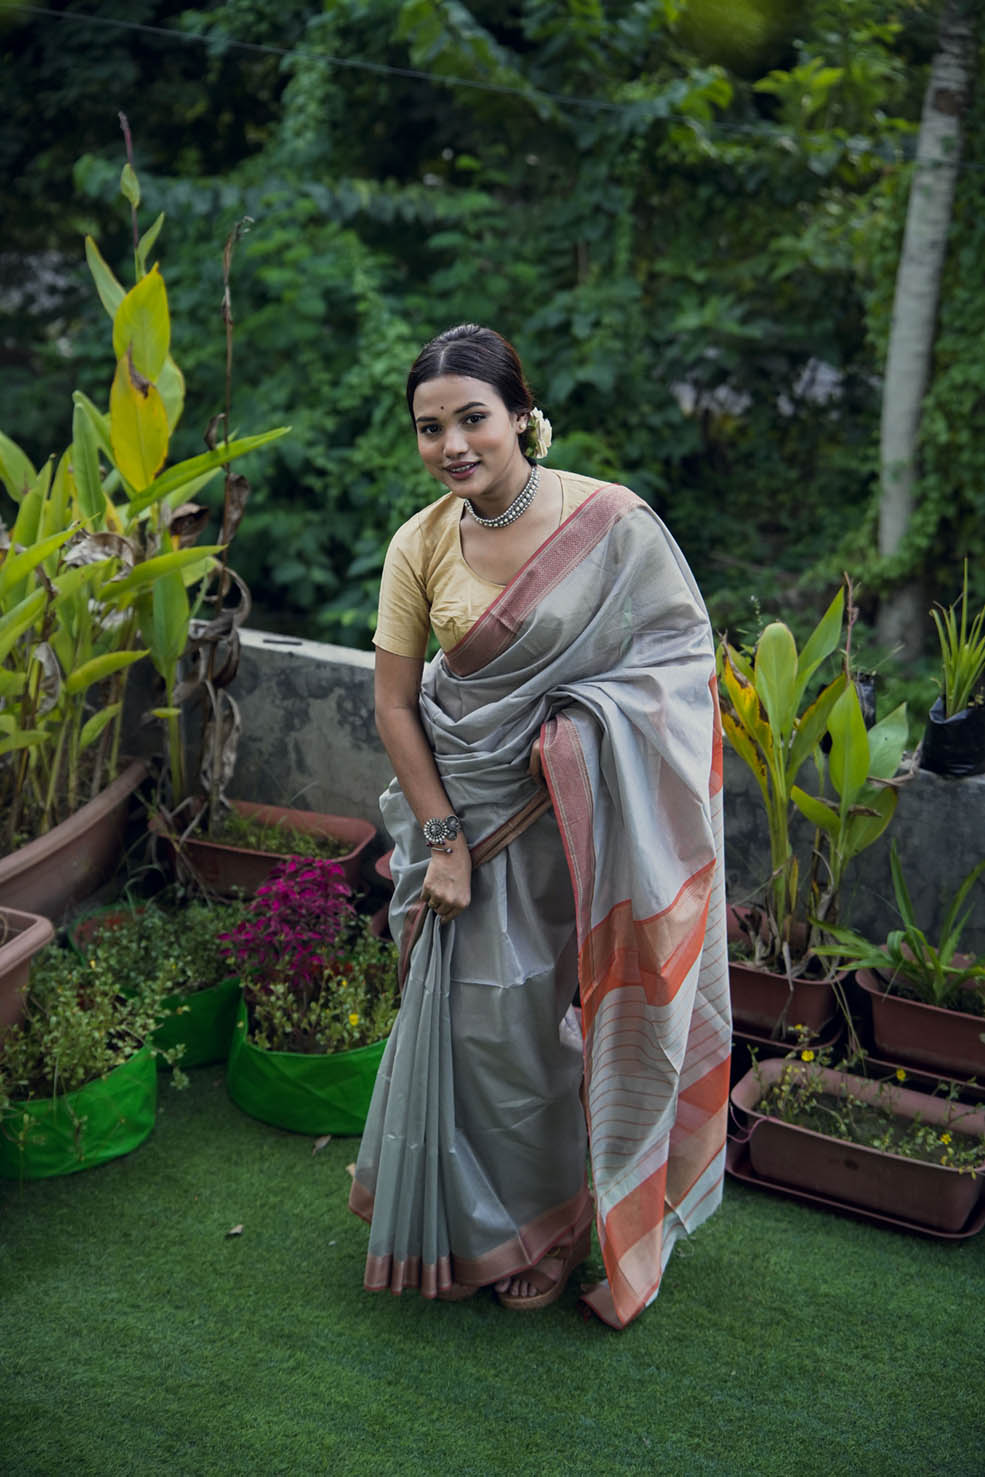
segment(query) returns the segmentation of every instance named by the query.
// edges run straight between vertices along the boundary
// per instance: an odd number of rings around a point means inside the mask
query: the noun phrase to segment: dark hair
[[[526,381],[520,360],[513,346],[495,330],[468,322],[451,328],[432,339],[420,352],[409,373],[406,390],[408,407],[413,421],[413,400],[416,389],[423,382],[445,375],[456,375],[478,379],[493,386],[510,412],[520,414],[533,408],[533,398]]]

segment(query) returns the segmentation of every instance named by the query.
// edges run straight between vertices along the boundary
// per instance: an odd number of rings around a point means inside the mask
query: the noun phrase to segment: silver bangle
[[[423,830],[425,841],[428,847],[440,847],[449,852],[450,848],[445,844],[454,840],[461,833],[461,824],[457,816],[453,814],[443,818],[431,817],[423,823]]]

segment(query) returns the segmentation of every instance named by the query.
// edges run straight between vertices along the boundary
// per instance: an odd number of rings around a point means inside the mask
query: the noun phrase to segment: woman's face
[[[511,413],[493,386],[476,378],[448,375],[420,383],[412,399],[419,451],[427,470],[448,489],[464,498],[479,499],[485,509],[508,505],[525,484],[531,470],[519,446],[518,435],[527,427],[528,415]]]

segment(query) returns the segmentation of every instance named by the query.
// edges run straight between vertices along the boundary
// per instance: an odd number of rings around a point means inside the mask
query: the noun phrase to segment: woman
[[[711,633],[701,599],[682,556],[652,510],[626,488],[536,466],[525,453],[545,454],[550,427],[535,408],[513,347],[491,329],[462,324],[424,347],[409,375],[407,396],[422,461],[448,493],[407,522],[392,539],[384,566],[376,640],[376,722],[397,776],[380,803],[394,845],[391,926],[401,947],[403,1002],[377,1081],[349,1204],[372,1224],[365,1286],[460,1298],[490,1284],[505,1307],[530,1310],[554,1301],[587,1250],[595,1219],[608,1278],[584,1296],[602,1318],[620,1328],[654,1298],[673,1242],[712,1212],[721,1197],[730,1040],[721,846],[721,754]],[[424,667],[429,625],[443,650]],[[586,1182],[586,1115],[590,1131],[593,1201]]]

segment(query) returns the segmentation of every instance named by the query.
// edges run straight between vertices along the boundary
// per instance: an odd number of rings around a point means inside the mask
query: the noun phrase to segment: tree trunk
[[[896,553],[909,525],[915,501],[916,457],[922,404],[930,372],[940,286],[962,141],[962,117],[974,64],[974,26],[968,6],[960,0],[947,0],[941,19],[938,44],[925,95],[896,286],[883,389],[880,456],[881,480],[878,541],[879,553],[885,557]],[[886,596],[879,613],[879,640],[891,646],[901,645],[906,658],[919,654],[926,623],[920,586],[911,583]]]

